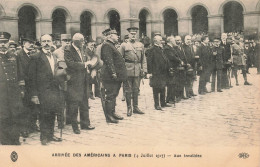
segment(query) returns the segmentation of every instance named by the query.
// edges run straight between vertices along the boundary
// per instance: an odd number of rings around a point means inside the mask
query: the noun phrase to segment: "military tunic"
[[[21,66],[17,63],[15,55],[12,53],[0,53],[0,127],[0,138],[1,144],[6,145],[19,145],[20,128],[21,122],[18,118],[22,115],[23,109],[21,92],[23,90],[19,87],[24,85],[24,81],[22,75],[20,74],[21,70]]]

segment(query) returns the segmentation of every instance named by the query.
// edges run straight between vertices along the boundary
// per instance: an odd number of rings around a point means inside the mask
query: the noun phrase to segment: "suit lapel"
[[[74,51],[73,56],[75,56],[75,58],[76,58],[78,62],[82,62],[81,58],[77,51],[76,50],[72,44],[71,46],[72,51],[73,53]],[[81,55],[84,62],[84,58],[83,57],[85,56]]]
[[[45,64],[48,70],[48,72],[52,74],[53,75],[51,67],[48,59],[43,51],[41,51],[41,58],[42,60]]]
[[[23,54],[23,55],[27,62],[31,61],[30,60],[30,57],[28,56],[24,50],[24,48],[22,52]]]

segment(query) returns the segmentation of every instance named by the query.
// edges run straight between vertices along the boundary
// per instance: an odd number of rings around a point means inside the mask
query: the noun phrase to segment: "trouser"
[[[216,78],[217,76],[217,90],[221,90],[221,84],[222,80],[221,82],[222,76],[222,70],[220,69],[215,69],[212,71],[212,75],[211,90],[214,91],[215,91],[215,86]]]
[[[176,86],[177,92],[176,97],[180,98],[184,97],[184,90],[186,78],[186,74],[185,71],[180,71],[177,73],[176,80]]]
[[[41,142],[43,140],[49,140],[53,137],[54,133],[55,116],[55,111],[45,111],[41,110],[40,113],[40,118],[39,116],[40,124],[40,133],[41,131],[40,137]]]
[[[140,85],[140,81],[141,81],[140,77],[128,77],[128,78],[126,82],[124,82],[123,86],[124,84],[124,89],[126,93],[130,93],[139,92]]]
[[[176,85],[174,84],[169,84],[171,85],[167,85],[167,94],[166,101],[167,103],[171,101],[175,101],[175,95],[176,91],[175,93],[176,90],[175,89]]]
[[[0,121],[0,141],[2,145],[19,145],[19,140],[21,129],[21,121],[20,116],[17,117],[11,116],[8,118],[2,118]]]
[[[205,91],[206,89],[207,77],[207,73],[205,69],[204,68],[201,72],[199,80],[199,85],[198,92],[201,93]]]
[[[153,86],[153,93],[154,101],[154,105],[155,107],[159,106],[159,97],[160,99],[161,106],[165,106],[166,105],[165,96],[165,87],[161,88],[154,88]]]
[[[78,115],[78,109],[80,113],[80,122],[81,128],[84,128],[90,125],[89,113],[88,100],[86,93],[84,93],[82,101],[73,101],[73,99],[69,99],[68,103],[68,107],[70,115],[70,116],[72,127],[74,130],[78,129],[77,119]]]
[[[193,89],[194,76],[192,75],[187,75],[186,78],[185,87],[186,93],[186,97],[189,97],[194,94]]]
[[[234,74],[236,81],[237,84],[238,82],[237,70],[240,69],[238,68],[242,69],[242,71],[243,77],[245,82],[247,82],[247,78],[246,69],[244,66],[240,66],[240,67],[237,66],[233,68]]]
[[[100,92],[97,81],[96,76],[93,80],[91,77],[91,81],[93,81],[89,83],[89,87],[88,91],[89,89],[89,94],[90,96],[94,96],[95,94],[95,98],[96,97],[100,96]],[[92,85],[94,85],[94,92],[93,94]]]
[[[222,77],[221,81],[222,83],[221,84],[222,88],[226,88],[229,87],[228,71],[228,68],[225,67],[225,68],[222,69]]]
[[[105,111],[108,113],[106,114],[112,114],[110,113],[115,112],[116,98],[118,96],[121,85],[122,82],[120,81],[103,81],[103,84],[105,89],[105,93],[106,109],[109,111]]]

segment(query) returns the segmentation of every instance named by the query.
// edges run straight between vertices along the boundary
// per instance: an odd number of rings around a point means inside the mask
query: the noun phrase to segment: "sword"
[[[98,71],[97,70],[97,74],[96,78],[98,86],[100,93],[101,102],[104,113],[106,120],[107,123],[108,121],[106,109],[105,98],[105,89],[102,83],[100,76],[100,72]]]

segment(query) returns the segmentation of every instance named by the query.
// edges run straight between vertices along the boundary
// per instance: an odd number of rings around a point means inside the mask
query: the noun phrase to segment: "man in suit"
[[[34,104],[38,104],[40,109],[40,132],[41,132],[40,136],[41,144],[46,146],[50,141],[59,142],[62,140],[59,138],[54,136],[54,131],[55,117],[56,113],[61,111],[62,104],[61,95],[59,87],[59,82],[55,76],[57,64],[56,58],[52,55],[51,50],[51,46],[53,45],[51,35],[46,34],[41,36],[40,43],[41,41],[42,50],[34,55],[31,56],[31,61],[29,65],[29,81],[31,100]]]
[[[67,66],[68,66],[67,71],[71,78],[68,82],[68,100],[69,112],[71,115],[71,122],[74,134],[80,134],[80,132],[77,121],[78,111],[79,108],[80,112],[80,121],[81,129],[84,130],[92,130],[96,127],[90,125],[89,113],[88,94],[88,84],[87,79],[89,64],[87,61],[87,58],[83,50],[84,41],[84,37],[81,33],[77,33],[73,35],[72,41],[73,41],[71,46],[67,49],[65,49],[64,55]]]
[[[102,80],[105,90],[106,97],[105,102],[105,106],[107,122],[112,123],[118,123],[118,118],[122,118],[118,114],[117,116],[115,108],[116,102],[116,98],[118,95],[122,82],[126,81],[127,77],[127,72],[124,59],[123,58],[119,51],[117,50],[115,46],[118,42],[118,36],[116,30],[111,30],[108,32],[107,41],[102,45],[101,52],[101,58],[103,61],[103,66],[101,70],[101,76]]]
[[[11,35],[7,32],[0,32],[0,143],[3,145],[20,145],[19,139],[20,135],[21,126],[25,123],[20,118],[24,115],[23,111],[22,99],[24,96],[24,86],[25,84],[22,73],[21,74],[22,69],[13,52],[8,51],[9,41]]]
[[[223,59],[225,51],[224,47],[220,46],[220,40],[219,38],[215,38],[214,41],[213,52],[213,56],[212,63],[211,63],[213,66],[212,76],[211,89],[212,92],[215,92],[215,87],[216,77],[217,75],[217,90],[218,92],[222,92],[222,85],[221,87],[222,81],[222,70],[224,66],[223,63]]]
[[[69,47],[71,43],[71,34],[61,34],[61,47],[57,49],[53,52],[53,56],[55,56],[59,64],[60,63],[64,63],[65,65],[64,52],[65,48]],[[63,90],[62,91],[64,95],[64,98],[65,102],[63,103],[64,105],[62,109],[63,111],[66,105],[66,125],[67,124],[71,124],[70,114],[67,112],[69,112],[68,107],[67,90],[67,82],[70,77],[68,74],[64,79],[62,86]],[[57,116],[58,124],[58,128],[63,128],[64,124],[63,123],[62,115],[58,114]],[[64,111],[59,112],[62,114],[63,112]],[[66,104],[65,103],[66,101]]]
[[[226,33],[222,33],[221,37],[221,41],[220,46],[223,47],[224,47],[223,64],[224,66],[222,71],[223,71],[222,75],[222,79],[220,80],[222,81],[221,85],[223,89],[228,89],[230,88],[229,81],[228,73],[228,69],[231,68],[231,62],[230,64],[231,54],[230,44],[227,40],[227,35]]]
[[[186,71],[187,63],[187,59],[184,53],[184,51],[182,45],[182,40],[180,36],[176,36],[175,38],[177,46],[175,48],[176,51],[178,56],[183,63],[182,62],[181,68],[178,69],[177,77],[178,79],[177,86],[178,92],[177,97],[177,101],[175,102],[179,102],[182,99],[188,99],[188,97],[185,97],[184,94],[184,89],[186,81]]]
[[[127,29],[128,33],[129,41],[127,42],[122,43],[119,49],[119,50],[123,57],[124,57],[127,70],[127,75],[128,77],[127,82],[124,83],[124,88],[126,96],[127,110],[127,116],[131,116],[132,112],[136,114],[145,114],[138,107],[138,93],[139,93],[141,77],[143,76],[143,67],[144,51],[144,47],[142,43],[137,41],[137,37],[136,37],[138,29],[137,27],[131,27]],[[133,107],[132,109],[131,101],[133,98]]]
[[[25,127],[23,127],[22,136],[24,137],[28,137],[28,134],[35,131],[39,131],[39,128],[36,123],[38,118],[38,110],[37,108],[38,106],[31,102],[31,97],[29,93],[30,88],[29,79],[29,64],[31,57],[31,53],[33,52],[34,48],[34,40],[30,38],[22,38],[23,48],[17,52],[17,60],[20,62],[24,79],[25,81],[25,95],[23,99],[23,104],[26,111],[24,117],[23,117],[25,121]]]
[[[211,48],[208,46],[209,42],[209,37],[207,36],[202,36],[201,40],[202,42],[201,41],[200,55],[199,53],[200,59],[200,63],[202,70],[199,81],[199,88],[198,90],[199,94],[204,95],[206,93],[211,93],[206,89],[206,85],[209,80],[210,74],[211,76],[211,59],[213,55],[212,54]]]
[[[191,37],[190,35],[186,35],[184,40],[184,44],[182,46],[182,50],[183,48],[184,55],[187,61],[186,74],[185,91],[186,89],[186,97],[190,98],[192,96],[196,96],[193,91],[193,83],[195,79],[195,60],[195,54],[192,45]]]
[[[169,62],[169,70],[170,68],[169,75],[170,75],[168,80],[167,87],[167,95],[166,102],[169,103],[174,103],[176,99],[175,100],[177,93],[176,85],[177,83],[177,67],[180,66],[182,61],[179,58],[177,54],[175,49],[174,48],[176,45],[175,38],[172,36],[171,36],[167,38],[167,43],[165,47],[164,48],[164,53],[167,58],[168,58]]]
[[[156,110],[162,110],[161,106],[162,107],[170,107],[170,105],[166,104],[165,93],[166,83],[167,85],[168,73],[169,68],[168,65],[168,60],[166,56],[164,55],[163,50],[162,41],[162,37],[158,35],[157,34],[154,38],[154,46],[152,47],[146,52],[147,56],[147,66],[148,76],[150,79],[150,86],[153,88],[154,106]],[[160,100],[159,99],[159,94],[160,96]],[[160,102],[160,104],[159,105],[159,100]]]

